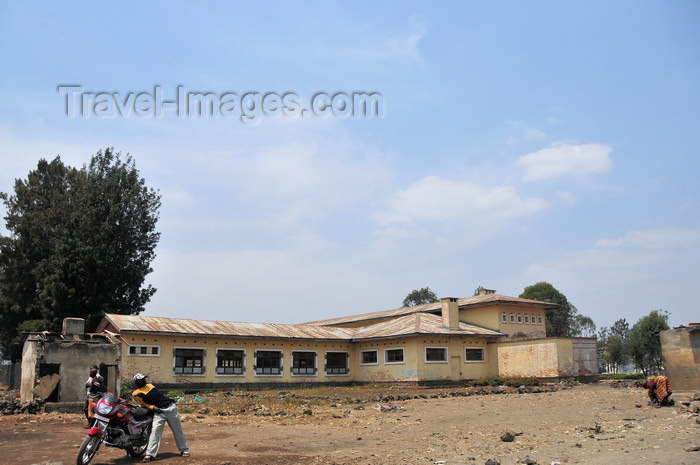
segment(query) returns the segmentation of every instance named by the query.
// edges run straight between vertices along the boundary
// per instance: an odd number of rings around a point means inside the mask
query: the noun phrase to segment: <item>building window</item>
[[[174,348],[174,354],[175,358],[174,365],[174,374],[179,375],[203,375],[205,372],[205,365],[204,361],[205,357],[205,349],[185,348]]]
[[[536,324],[536,317],[533,313],[533,315],[531,315],[531,324]]]
[[[360,356],[360,365],[378,365],[378,350],[368,350],[366,351],[361,351]]]
[[[542,324],[542,316],[538,316],[538,324]]]
[[[292,364],[291,371],[293,375],[315,375],[317,371],[316,364],[316,352],[310,352],[292,351]]]
[[[326,375],[344,375],[349,374],[349,352],[326,352],[326,364],[325,371]]]
[[[525,314],[524,317],[524,322],[525,324],[529,324],[530,323],[529,316],[530,315]]]
[[[277,350],[255,350],[255,371],[256,375],[281,375],[283,366],[283,355],[281,351]]]
[[[515,323],[516,322],[515,318],[515,314],[510,314],[510,321],[511,323]]]
[[[467,347],[469,348],[465,348],[465,362],[481,362],[485,361],[485,352],[483,348]]]
[[[219,349],[217,352],[217,360],[216,375],[236,375],[240,376],[245,375],[245,350],[231,350]]]
[[[519,314],[517,316],[517,321],[518,323],[522,323],[522,316],[523,315]]]
[[[128,349],[128,354],[131,356],[159,356],[160,353],[159,346],[149,345],[130,345]]]
[[[396,349],[385,349],[385,355],[384,360],[386,364],[404,363],[404,348],[398,348]]]
[[[504,323],[508,323],[508,314],[505,312],[503,312],[501,321]]]
[[[425,347],[425,363],[443,363],[447,362],[447,347]]]

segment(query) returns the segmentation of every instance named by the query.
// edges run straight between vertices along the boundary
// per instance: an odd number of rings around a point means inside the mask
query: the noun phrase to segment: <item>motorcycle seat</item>
[[[139,407],[135,409],[134,408],[133,414],[134,418],[136,421],[140,421],[144,420],[149,417],[152,413],[151,409],[150,409],[143,407]]]

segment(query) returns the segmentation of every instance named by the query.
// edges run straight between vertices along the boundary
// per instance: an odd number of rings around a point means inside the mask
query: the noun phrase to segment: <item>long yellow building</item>
[[[446,382],[491,377],[544,377],[589,376],[597,374],[597,359],[594,338],[545,338],[545,308],[554,308],[553,304],[501,295],[482,289],[478,295],[465,298],[445,298],[436,303],[300,324],[243,323],[109,314],[97,329],[111,336],[121,348],[120,377],[127,380],[136,372],[146,373],[161,386],[178,385],[193,388],[208,388],[257,383]]]

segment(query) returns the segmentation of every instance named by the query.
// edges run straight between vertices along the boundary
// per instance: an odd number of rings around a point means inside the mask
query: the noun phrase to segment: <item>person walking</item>
[[[180,418],[175,402],[170,398],[161,393],[153,384],[147,384],[146,375],[138,373],[133,376],[133,381],[137,388],[131,395],[137,403],[142,406],[153,410],[154,414],[152,431],[149,440],[145,456],[143,458],[143,462],[149,462],[156,457],[160,446],[164,424],[167,422],[172,431],[181,456],[186,457],[190,456],[188,445],[182,429]]]

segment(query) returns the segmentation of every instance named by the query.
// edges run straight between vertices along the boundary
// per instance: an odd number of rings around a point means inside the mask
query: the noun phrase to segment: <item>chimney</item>
[[[441,302],[442,322],[444,327],[455,330],[459,330],[459,309],[457,301],[457,298],[448,297],[446,298],[442,298]]]
[[[81,318],[64,318],[63,322],[62,333],[65,340],[79,340],[84,333],[85,329],[85,320]]]

